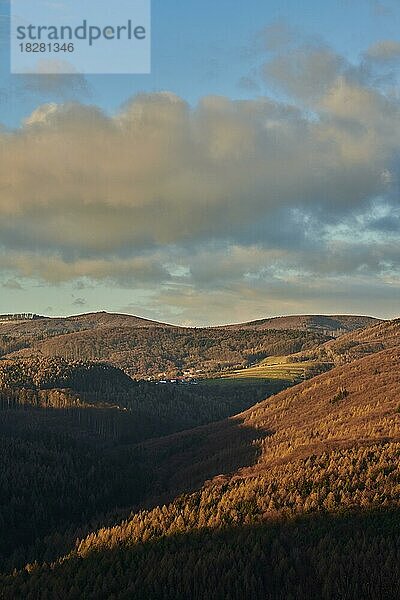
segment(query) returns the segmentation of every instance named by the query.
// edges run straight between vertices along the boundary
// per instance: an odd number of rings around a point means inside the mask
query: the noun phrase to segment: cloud
[[[70,261],[64,260],[60,256],[36,253],[28,253],[11,251],[0,258],[0,268],[7,272],[16,272],[21,277],[29,279],[37,279],[53,284],[59,284],[71,281],[76,281],[87,279],[97,282],[104,281],[117,282],[121,287],[170,280],[170,275],[166,268],[161,265],[156,257],[137,257],[125,259],[115,257],[84,259],[80,258]]]
[[[303,99],[318,98],[324,95],[343,71],[347,61],[327,47],[318,44],[316,45],[307,45],[293,48],[276,56],[266,63],[263,68],[263,74],[266,80],[276,85],[290,96]]]
[[[258,46],[262,49],[268,51],[278,51],[286,48],[294,42],[299,33],[293,30],[285,20],[278,20],[270,24],[264,28],[258,33],[257,38]]]
[[[16,76],[20,89],[21,94],[29,93],[44,97],[49,96],[64,100],[71,100],[91,97],[91,90],[87,79],[81,74],[73,71],[69,74],[65,65],[59,61],[40,61],[37,66],[35,72],[25,74]]]
[[[37,97],[37,101],[44,101],[49,98],[64,102],[70,101],[87,100],[92,96],[92,89],[87,79],[81,74],[72,69],[71,73],[67,74],[68,69],[63,61],[51,60],[39,60],[34,71],[24,74],[16,74],[12,75],[8,82],[6,88],[0,88],[0,103],[13,103],[17,98],[22,100],[26,99],[27,95]]]
[[[373,12],[375,16],[384,17],[388,17],[393,14],[393,11],[390,6],[377,0],[369,0],[372,7]]]
[[[192,325],[216,325],[224,323],[236,323],[268,316],[295,314],[365,314],[393,317],[397,314],[396,300],[400,291],[400,279],[372,281],[361,275],[347,278],[333,277],[318,280],[311,276],[295,278],[291,281],[273,280],[259,280],[250,285],[245,282],[238,282],[224,289],[205,290],[189,287],[178,289],[171,287],[164,288],[143,304],[138,302],[128,307],[121,307],[122,311],[141,315],[144,311],[152,317],[175,323],[188,323]]]
[[[260,91],[260,87],[255,77],[251,76],[244,76],[242,77],[241,77],[238,83],[238,87],[241,89],[254,92],[255,91]]]
[[[0,135],[2,195],[0,201],[0,234],[4,247],[60,252],[63,257],[135,253],[174,244],[189,245],[219,239],[243,242],[256,239],[266,244],[277,237],[277,222],[281,228],[286,221],[293,221],[293,211],[314,212],[318,210],[335,219],[385,190],[380,173],[388,168],[398,144],[399,128],[399,106],[374,90],[350,84],[338,78],[320,100],[320,119],[308,119],[299,109],[266,99],[235,101],[220,97],[206,97],[193,110],[181,99],[171,94],[140,95],[134,98],[115,116],[110,117],[94,106],[75,103],[42,105],[29,116],[20,130]]]
[[[365,0],[365,3],[369,6],[372,13],[374,17],[389,17],[393,14],[394,10],[389,4],[391,2],[395,2],[398,0],[390,0],[382,2],[379,0]],[[353,0],[337,0],[342,4],[348,5],[355,2]]]
[[[400,42],[393,40],[384,40],[378,42],[374,44],[367,50],[366,55],[370,60],[388,62],[395,60],[397,61],[400,60]]]
[[[323,300],[354,276],[362,289],[384,281],[388,299],[396,288],[400,264],[398,248],[400,109],[397,97],[375,84],[364,65],[352,65],[321,43],[305,43],[297,53],[276,43],[277,52],[264,68],[264,74],[294,100],[288,103],[266,97],[237,101],[210,95],[193,107],[171,92],[136,95],[111,116],[95,105],[73,102],[40,104],[16,130],[0,130],[0,266],[10,279],[18,277],[60,285],[72,281],[83,287],[104,282],[126,288],[147,290],[156,305],[165,304],[187,321],[210,305],[216,316],[228,302],[265,312],[306,310],[312,301],[305,289],[315,277],[314,297]]]
[[[86,304],[86,300],[84,298],[78,297],[79,298],[75,298],[72,303],[73,306],[78,306],[78,307],[87,305]]]

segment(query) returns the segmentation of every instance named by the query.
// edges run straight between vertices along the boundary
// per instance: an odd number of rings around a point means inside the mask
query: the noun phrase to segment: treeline
[[[107,364],[93,363],[86,361],[69,361],[56,357],[39,357],[25,360],[0,360],[0,388],[19,388],[42,390],[58,388],[70,388],[77,392],[101,393],[105,395],[118,394],[130,391],[135,383],[122,371]]]
[[[42,318],[41,316],[34,313],[12,313],[10,314],[0,314],[0,321],[13,321],[30,320],[34,320]]]
[[[4,388],[0,390],[0,411],[20,411],[47,410],[53,421],[63,422],[65,427],[76,426],[82,427],[92,434],[123,443],[137,443],[152,437],[160,437],[223,419],[244,410],[253,404],[254,400],[261,400],[275,391],[282,389],[283,381],[270,384],[231,385],[226,387],[217,385],[181,386],[159,386],[145,382],[138,382],[133,393],[123,395],[80,394],[68,389],[35,390],[27,389],[8,389]]]

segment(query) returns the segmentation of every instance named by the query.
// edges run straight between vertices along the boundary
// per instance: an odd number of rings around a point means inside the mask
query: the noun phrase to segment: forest
[[[65,333],[59,323],[56,335],[25,333],[25,351],[0,358],[0,444],[3,468],[0,475],[0,597],[6,599],[141,599],[145,600],[238,599],[394,599],[400,596],[400,577],[397,566],[400,558],[400,371],[400,321],[376,323],[329,340],[323,334],[298,330],[225,331],[177,330],[167,327],[129,327],[129,338],[125,340],[126,325],[103,326],[104,317],[92,317],[90,328]],[[295,362],[312,353],[332,359],[331,369],[299,382],[280,379],[218,379],[232,364],[236,368],[285,351]],[[182,383],[159,385],[155,380],[165,364],[169,374],[196,364],[197,356],[204,370],[196,385]],[[369,350],[353,355],[346,351],[357,343]],[[90,340],[98,334],[97,344],[89,357]],[[178,361],[188,350],[192,353],[183,366]],[[113,360],[120,343],[123,361]],[[80,357],[76,351],[78,340],[85,340]],[[216,362],[218,343],[224,359]],[[130,368],[119,367],[133,355]]]

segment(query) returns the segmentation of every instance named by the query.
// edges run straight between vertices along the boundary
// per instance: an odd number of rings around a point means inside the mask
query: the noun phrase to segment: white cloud
[[[117,285],[146,288],[157,303],[188,305],[184,318],[190,319],[190,310],[197,310],[199,302],[212,303],[215,315],[228,299],[261,311],[261,295],[270,297],[271,309],[281,302],[283,312],[307,309],[303,283],[317,274],[322,296],[333,290],[332,278],[362,276],[364,288],[369,277],[372,290],[380,276],[395,282],[400,260],[395,248],[398,235],[400,116],[399,100],[363,79],[343,59],[325,47],[313,45],[297,56],[289,52],[265,68],[285,90],[301,99],[303,109],[265,97],[241,102],[214,96],[203,98],[195,108],[170,92],[139,95],[129,100],[116,115],[107,115],[96,106],[79,103],[55,103],[38,106],[17,131],[0,130],[0,241],[3,252],[0,264],[11,280],[17,276],[58,284],[69,281],[114,281]],[[383,214],[373,215],[377,201],[390,208]]]

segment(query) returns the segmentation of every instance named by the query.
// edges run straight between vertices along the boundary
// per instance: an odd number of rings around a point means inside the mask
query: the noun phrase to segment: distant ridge
[[[281,316],[251,321],[246,323],[230,325],[226,326],[227,329],[275,329],[279,330],[286,329],[292,329],[312,331],[318,331],[336,337],[345,333],[368,327],[382,322],[382,320],[373,317],[353,315],[334,315],[330,316],[324,315],[294,315],[292,316]]]
[[[342,334],[385,322],[385,320],[368,316],[352,315],[294,315],[270,317],[241,323],[208,327],[192,327],[176,325],[152,320],[146,318],[123,313],[115,313],[104,311],[99,311],[61,317],[52,317],[40,315],[33,313],[18,313],[0,314],[0,322],[31,321],[43,320],[42,326],[50,325],[52,329],[57,328],[61,323],[64,327],[63,333],[78,331],[100,327],[167,327],[183,329],[240,329],[303,330]]]
[[[121,369],[135,378],[174,378],[186,371],[208,374],[234,368],[243,368],[268,356],[292,354],[301,352],[314,351],[326,342],[359,329],[364,329],[382,322],[371,317],[355,316],[334,316],[312,315],[269,318],[242,324],[213,327],[180,327],[126,314],[110,313],[104,311],[61,317],[46,317],[0,321],[0,357],[31,358],[39,356],[58,356],[68,360],[84,360],[105,361]],[[22,313],[22,318],[31,313]]]

